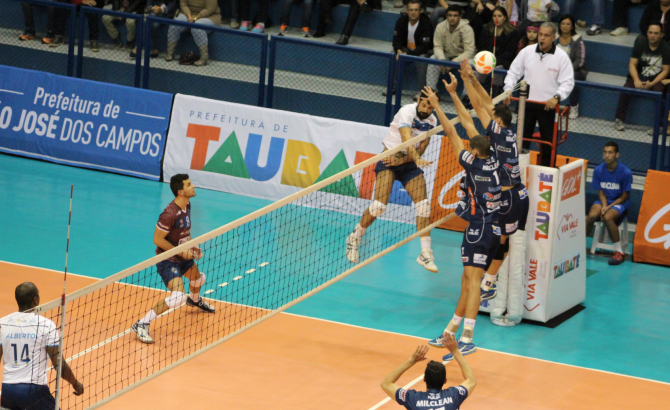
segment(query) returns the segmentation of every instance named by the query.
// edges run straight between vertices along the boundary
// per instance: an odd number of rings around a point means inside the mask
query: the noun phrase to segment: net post
[[[519,84],[520,84],[520,88],[519,103],[517,119],[517,144],[520,153],[524,153],[523,146],[524,123],[526,102],[529,94],[528,85],[526,80],[522,80]]]
[[[62,378],[63,344],[63,338],[65,326],[66,314],[66,310],[65,295],[62,296],[61,319],[59,345],[58,351],[57,370],[55,402],[55,406],[54,410],[59,410],[60,406]]]

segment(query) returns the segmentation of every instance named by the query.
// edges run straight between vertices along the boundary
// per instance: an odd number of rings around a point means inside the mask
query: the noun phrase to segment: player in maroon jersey
[[[185,303],[209,313],[215,312],[215,308],[210,305],[200,297],[200,289],[205,282],[207,276],[200,272],[195,262],[203,256],[200,248],[194,247],[158,263],[157,270],[166,286],[171,291],[171,295],[167,298],[158,302],[144,317],[132,325],[131,329],[136,333],[139,340],[145,343],[154,343],[149,333],[149,324],[161,314],[169,309],[177,308]],[[196,195],[194,186],[186,174],[173,175],[170,181],[170,187],[176,198],[165,209],[159,218],[154,234],[154,241],[157,255],[176,247],[191,240],[190,231],[191,227],[190,208],[190,199]],[[186,296],[182,276],[189,278],[190,296]]]

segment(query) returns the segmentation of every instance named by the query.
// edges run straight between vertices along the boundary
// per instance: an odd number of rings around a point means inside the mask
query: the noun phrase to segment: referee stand
[[[539,131],[532,134],[532,138],[523,138],[524,143],[525,142],[537,143],[539,147],[542,144],[550,147],[552,151],[551,154],[551,158],[550,167],[556,167],[557,163],[557,152],[558,146],[566,142],[568,137],[568,131],[570,107],[566,106],[556,105],[555,110],[555,115],[553,136],[551,141],[542,140]],[[531,164],[537,164],[539,160],[539,152],[531,152]],[[545,105],[545,103],[531,100],[526,100],[526,103]],[[515,101],[518,101],[518,98],[511,98]]]

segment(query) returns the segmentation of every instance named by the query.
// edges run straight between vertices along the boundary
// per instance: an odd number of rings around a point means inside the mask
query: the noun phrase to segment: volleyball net
[[[71,385],[62,380],[56,395],[61,408],[74,409],[96,408],[309,297],[451,218],[458,202],[458,187],[444,187],[460,178],[461,168],[448,139],[438,133],[443,130],[440,126],[392,149],[379,154],[335,175],[323,175],[317,183],[255,212],[93,284],[37,308],[37,313],[54,321],[62,331],[62,357],[85,387],[83,396],[75,396]],[[155,344],[143,344],[130,328],[161,300],[171,296],[157,270],[157,264],[194,247],[201,248],[203,256],[194,262],[206,278],[199,295],[216,309],[216,313],[207,313],[185,304],[168,310],[151,323],[149,330]],[[431,210],[427,226],[417,232],[415,205],[396,180],[394,187],[375,186],[374,165],[430,138],[422,157],[433,163],[423,169]],[[387,209],[367,231],[361,240],[359,263],[353,263],[346,257],[347,239],[374,198],[374,190],[391,189],[391,197]],[[50,390],[55,391],[59,372],[49,371]],[[185,292],[189,292],[188,279],[184,276]],[[494,99],[500,102],[505,94]],[[417,240],[417,256],[420,250]]]

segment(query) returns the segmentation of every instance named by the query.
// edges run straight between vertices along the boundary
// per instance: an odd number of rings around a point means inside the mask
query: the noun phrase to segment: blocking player
[[[39,290],[32,282],[25,282],[15,288],[15,296],[18,307],[18,311],[0,319],[0,357],[5,362],[0,405],[3,409],[54,410],[56,402],[50,392],[47,375],[47,357],[49,357],[54,368],[58,369],[59,332],[54,322],[30,311],[40,304]],[[73,386],[75,395],[80,396],[84,391],[84,385],[77,380],[67,362],[62,359],[62,378]]]
[[[171,292],[170,296],[158,302],[144,317],[131,326],[131,330],[137,334],[138,339],[144,343],[154,343],[149,333],[149,324],[167,310],[181,307],[184,303],[189,306],[196,307],[207,313],[214,313],[215,309],[200,297],[200,289],[205,282],[206,278],[205,274],[200,272],[194,260],[200,259],[203,255],[201,249],[197,247],[193,247],[157,264],[157,269],[164,283]],[[176,247],[191,240],[190,233],[191,226],[190,199],[196,196],[195,187],[186,174],[177,174],[171,177],[170,186],[175,198],[165,209],[160,216],[154,232],[154,240],[157,255]],[[190,296],[186,297],[182,276],[189,278]]]
[[[516,132],[510,128],[512,114],[508,106],[501,104],[495,107],[486,92],[476,78],[469,62],[466,58],[461,64],[461,73],[467,93],[480,121],[486,129],[486,134],[500,163],[499,173],[502,187],[498,217],[498,223],[502,232],[500,240],[501,244],[482,282],[481,300],[493,299],[497,293],[494,284],[496,276],[504,260],[507,256],[509,248],[508,237],[518,230],[525,230],[529,201],[526,187],[521,181],[518,151],[519,146]],[[465,112],[463,116],[466,121],[461,121],[469,136],[478,135],[477,130],[469,114]]]
[[[619,154],[619,148],[617,142],[610,141],[605,144],[603,151],[603,162],[594,169],[592,184],[592,188],[599,191],[599,199],[594,202],[586,218],[586,230],[587,236],[591,231],[595,222],[599,220],[603,221],[615,246],[614,256],[608,261],[609,265],[618,265],[625,261],[618,228],[618,223],[627,211],[629,207],[629,199],[632,182],[632,172],[624,165],[618,162]]]
[[[365,210],[364,214],[352,233],[347,237],[347,258],[353,263],[359,263],[359,246],[366,229],[379,217],[385,212],[395,179],[400,181],[415,205],[417,230],[421,230],[430,224],[430,203],[427,197],[426,184],[422,168],[428,166],[432,163],[421,158],[429,144],[431,138],[426,138],[421,142],[409,147],[405,150],[378,162],[375,168],[376,177],[375,198],[369,208]],[[409,104],[402,107],[395,116],[390,126],[388,134],[383,143],[385,147],[384,151],[391,149],[437,126],[437,120],[432,114],[435,107],[425,98],[420,98],[418,103]],[[430,232],[423,233],[420,239],[422,251],[416,261],[429,271],[437,272],[439,268],[435,265],[431,244]],[[439,100],[435,99],[435,103],[439,104]]]
[[[402,388],[395,384],[402,374],[418,362],[424,360],[429,346],[419,346],[409,359],[394,370],[382,381],[381,386],[388,396],[407,409],[412,410],[432,409],[453,410],[458,410],[460,406],[473,392],[477,382],[474,373],[469,365],[458,350],[458,344],[452,335],[445,335],[443,339],[444,345],[454,356],[465,380],[459,386],[442,389],[447,380],[446,368],[442,363],[435,361],[430,361],[426,367],[424,375],[427,391],[421,392]]]
[[[458,329],[461,321],[465,316],[464,328],[458,344],[460,353],[464,355],[474,353],[476,348],[472,340],[476,319],[480,303],[480,286],[483,274],[488,270],[499,247],[501,232],[497,222],[501,189],[498,160],[492,152],[489,140],[485,136],[477,135],[470,137],[470,150],[465,150],[464,145],[455,128],[438,105],[435,109],[438,118],[444,129],[445,135],[449,138],[456,157],[466,172],[465,190],[467,195],[458,203],[456,214],[470,223],[463,234],[462,247],[462,260],[464,267],[461,292],[454,316],[444,331],[453,336]],[[444,81],[445,87],[454,101],[460,121],[465,122],[470,117],[456,92],[458,82],[451,73],[451,84]],[[443,347],[442,334],[429,342],[433,347]],[[432,105],[436,97],[431,90],[424,91]],[[449,361],[455,357],[449,353],[442,360]]]

